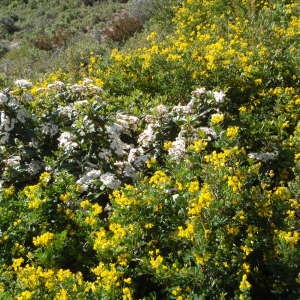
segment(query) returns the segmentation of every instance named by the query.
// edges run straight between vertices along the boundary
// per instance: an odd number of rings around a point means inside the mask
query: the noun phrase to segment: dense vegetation
[[[143,30],[130,38],[128,31],[122,33],[122,40],[111,34],[105,43],[105,53],[96,48],[80,51],[76,63],[68,68],[58,68],[33,79],[19,79],[4,87],[0,95],[0,169],[0,299],[268,299],[296,299],[300,297],[299,214],[300,172],[299,71],[299,8],[294,1],[207,0],[137,1],[160,12],[153,17],[144,17]],[[95,0],[94,7],[105,2]],[[123,24],[133,19],[121,18]],[[7,1],[10,6],[18,1]]]

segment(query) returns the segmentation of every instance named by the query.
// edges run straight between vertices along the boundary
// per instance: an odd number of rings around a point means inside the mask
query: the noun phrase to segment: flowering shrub
[[[0,299],[195,299],[202,298],[240,299],[281,298],[295,299],[299,297],[299,209],[300,175],[299,138],[300,134],[298,85],[293,51],[298,21],[294,15],[294,4],[274,1],[255,2],[243,1],[186,1],[174,8],[175,34],[160,42],[158,34],[152,33],[149,37],[150,48],[126,52],[113,51],[111,64],[106,67],[100,57],[90,56],[88,66],[81,69],[82,78],[75,83],[73,74],[54,73],[36,83],[20,80],[0,93],[1,120],[0,125],[1,169],[0,216]],[[272,23],[269,29],[266,25],[267,19]],[[223,24],[229,24],[226,32]]]

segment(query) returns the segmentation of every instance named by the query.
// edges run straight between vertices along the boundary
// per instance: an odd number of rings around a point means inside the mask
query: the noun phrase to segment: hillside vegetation
[[[0,299],[178,299],[296,299],[300,298],[299,213],[300,173],[299,68],[299,8],[296,1],[205,0],[153,1],[135,1],[156,10],[157,14],[144,17],[142,27],[134,33],[122,34],[123,40],[107,37],[104,53],[96,47],[82,52],[68,68],[56,68],[34,78],[4,80],[0,98],[1,117],[0,122]],[[132,12],[134,2],[128,2],[126,8]],[[96,1],[93,5],[101,5],[106,1]]]
[[[112,47],[117,47],[123,44],[127,39],[141,30],[149,18],[155,13],[156,17],[160,15],[160,8],[164,0],[132,0],[128,1],[120,0],[53,0],[49,1],[43,0],[1,0],[0,7],[0,85],[6,84],[14,78],[39,78],[43,73],[60,68],[70,72],[75,72],[77,64],[85,59],[90,51],[106,57]]]

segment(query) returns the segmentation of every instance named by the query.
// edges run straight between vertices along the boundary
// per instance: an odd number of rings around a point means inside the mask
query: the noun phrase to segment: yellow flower
[[[211,255],[210,254],[206,254],[203,256],[201,256],[197,254],[193,254],[197,263],[197,264],[202,265],[204,265],[209,259]]]
[[[243,271],[244,269],[245,273],[249,273],[250,271],[250,265],[247,263],[243,263],[242,268],[243,266]]]
[[[153,269],[157,269],[161,266],[164,259],[163,258],[161,255],[158,255],[155,259],[153,256],[150,260],[150,263]]]
[[[194,238],[195,230],[194,225],[191,223],[189,223],[186,228],[187,229],[183,229],[183,227],[182,226],[178,226],[178,231],[177,235],[180,237],[192,240]]]
[[[261,85],[262,83],[262,79],[259,78],[254,80],[255,85]]]
[[[233,138],[237,136],[239,129],[239,127],[237,126],[230,126],[232,127],[228,127],[226,131],[226,136],[229,137]]]
[[[293,247],[297,244],[300,239],[300,233],[297,231],[277,231],[279,238],[287,243],[292,247]]]
[[[156,158],[154,157],[150,157],[152,158],[149,158],[146,162],[147,167],[150,168],[155,164],[156,164]]]
[[[202,188],[199,196],[198,199],[196,199],[189,209],[188,212],[189,215],[199,215],[203,209],[209,207],[210,203],[213,201],[214,197],[211,191],[210,186],[206,183],[205,183]]]
[[[54,238],[54,234],[50,232],[47,232],[39,236],[35,237],[33,237],[33,244],[36,246],[42,246],[46,247],[51,245],[51,243]]]
[[[182,290],[179,286],[177,287],[171,291],[172,295],[177,296]]]
[[[101,207],[98,203],[96,203],[92,205],[93,213],[92,211],[93,216],[95,216],[101,214],[103,211],[102,205]]]
[[[183,189],[183,184],[178,181],[175,182],[175,187],[178,191],[182,191]]]
[[[154,224],[152,223],[146,223],[144,226],[145,229],[150,229],[154,227]]]
[[[288,188],[283,186],[279,186],[278,188],[277,186],[274,192],[274,195],[282,199],[283,200],[287,200],[290,196],[290,192]]]
[[[59,198],[62,202],[66,203],[70,200],[72,196],[70,192],[68,192],[64,194],[61,194]]]
[[[124,281],[126,284],[131,284],[132,282],[132,278],[128,277],[129,278],[125,278]]]
[[[242,184],[237,176],[230,176],[226,177],[228,178],[228,186],[231,188],[233,192],[236,192],[241,189],[242,185]]]
[[[196,141],[191,145],[191,147],[195,152],[199,153],[205,149],[207,145],[207,142],[201,139]]]
[[[247,112],[247,108],[245,106],[241,106],[240,108],[239,106],[239,111],[244,113]]]
[[[188,187],[188,191],[192,193],[198,192],[199,190],[199,182],[197,181],[192,181],[189,185]]]
[[[166,149],[167,151],[171,149],[173,144],[173,142],[172,141],[168,141],[166,142],[165,142],[163,147],[165,151]]]
[[[128,287],[126,287],[122,289],[123,294],[122,296],[122,300],[131,300],[133,299],[131,291]]]
[[[13,259],[13,261],[12,268],[15,270],[13,271],[17,271],[20,267],[21,265],[24,261],[24,260],[23,258],[16,258],[18,259]]]
[[[224,115],[220,113],[215,113],[217,114],[213,114],[211,117],[211,123],[214,125],[221,123],[224,119]]]
[[[136,199],[133,197],[127,197],[125,193],[124,192],[119,190],[115,190],[110,197],[113,198],[116,203],[117,204],[122,207],[133,205],[136,203]],[[129,185],[127,185],[126,187],[128,190]]]
[[[54,300],[68,300],[69,298],[69,296],[67,290],[63,288],[60,289],[60,290],[55,296]]]
[[[32,299],[32,293],[30,291],[26,290],[27,291],[23,291],[17,298],[17,300],[28,300]]]
[[[40,207],[43,202],[41,199],[37,198],[33,198],[28,204],[28,208],[31,209],[36,209]]]
[[[84,209],[88,208],[91,204],[89,201],[90,200],[84,200],[80,203],[80,207]]]
[[[253,250],[253,249],[247,246],[242,246],[240,247],[241,249],[246,255],[247,257]]]
[[[46,185],[50,180],[51,178],[51,174],[47,172],[44,172],[40,175],[39,180],[42,185]]]
[[[92,226],[96,224],[97,222],[94,217],[91,217],[89,216],[85,218],[84,222],[87,224]]]
[[[149,183],[155,186],[161,187],[167,184],[170,184],[171,182],[171,178],[165,174],[166,173],[160,170],[158,171],[156,171],[151,178],[150,177]]]
[[[11,186],[7,188],[3,188],[2,190],[3,194],[7,196],[11,196],[14,195],[15,189],[15,188],[12,184]]]
[[[251,288],[251,284],[249,283],[247,279],[247,275],[245,274],[243,274],[242,279],[242,281],[240,283],[239,288],[241,291],[245,291],[250,289]]]

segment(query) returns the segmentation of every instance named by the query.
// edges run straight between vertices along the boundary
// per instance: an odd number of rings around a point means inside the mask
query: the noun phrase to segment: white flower
[[[57,110],[59,116],[62,117],[68,117],[70,120],[74,115],[75,117],[75,113],[76,111],[74,109],[73,104],[71,104],[67,106],[59,106]]]
[[[121,182],[115,176],[115,175],[109,172],[107,172],[100,176],[100,179],[103,184],[107,187],[111,189],[116,189],[120,186]]]
[[[253,152],[248,154],[248,156],[249,158],[264,162],[265,162],[276,159],[278,155],[278,152],[276,151],[274,152],[269,152],[259,153],[255,153]]]
[[[180,105],[176,106],[173,107],[172,111],[177,113],[186,114],[184,115],[192,113],[194,105],[194,100],[191,100],[188,104],[184,106]]]
[[[157,106],[154,109],[155,113],[159,116],[163,116],[165,117],[168,112],[168,108],[164,105],[161,104]]]
[[[68,132],[63,132],[58,139],[59,143],[59,147],[64,148],[68,151],[73,149],[77,147],[79,145],[75,142],[74,141],[75,137],[72,133]]]
[[[93,82],[94,81],[88,78],[84,78],[83,83],[86,85],[92,84]]]
[[[9,134],[7,133],[2,133],[2,135],[0,139],[0,144],[6,144],[8,142],[9,138]]]
[[[112,156],[111,150],[109,149],[102,149],[98,154],[98,156],[100,159],[107,160]]]
[[[83,92],[87,90],[87,87],[83,85],[75,84],[71,86],[70,87],[73,92],[79,92],[77,93]]]
[[[175,159],[183,158],[182,157],[185,151],[185,145],[186,147],[185,140],[183,137],[177,137],[175,141],[172,144],[171,150],[170,148],[168,151],[169,155]]]
[[[119,136],[115,136],[114,139],[111,140],[110,148],[112,149],[117,156],[122,156],[126,155],[128,150],[130,149],[130,145],[127,144],[122,141]]]
[[[16,167],[20,165],[21,157],[19,156],[14,156],[10,158],[9,158],[6,160],[4,160],[5,165],[8,167]]]
[[[155,127],[154,124],[148,124],[147,128],[140,134],[138,138],[138,142],[141,146],[146,148],[150,146],[155,140],[156,134],[155,136],[154,127]]]
[[[96,179],[100,178],[101,172],[102,171],[94,169],[88,172],[76,181],[77,184],[81,186],[83,191],[85,191],[87,190],[89,185]]]
[[[217,103],[223,103],[225,99],[226,94],[222,91],[218,92],[217,91],[213,91],[212,94],[214,98]]]
[[[133,179],[135,179],[137,174],[135,168],[127,161],[118,161],[114,163],[114,165],[115,167],[116,165],[118,174],[124,175],[125,177],[129,177]]]
[[[0,93],[0,105],[3,104],[5,104],[8,100],[7,96],[3,93],[1,91]]]
[[[24,108],[20,108],[17,112],[17,116],[16,116],[19,121],[19,122],[24,123],[25,123],[25,119],[29,117],[29,114],[27,112]]]
[[[150,154],[144,154],[144,151],[142,147],[138,147],[140,148],[134,148],[130,149],[130,151],[128,155],[128,162],[138,168],[144,167],[145,163],[150,156]]]
[[[57,134],[58,133],[58,129],[59,129],[57,125],[50,123],[44,123],[42,126],[41,131],[42,129],[43,134],[48,135],[52,136],[51,137]]]
[[[217,134],[214,129],[213,129],[209,127],[200,127],[199,129],[204,132],[207,136],[212,137],[214,139],[218,138],[217,137]]]
[[[13,130],[16,122],[16,120],[15,118],[11,118],[7,115],[6,115],[4,111],[0,111],[0,130],[3,130],[5,132],[9,132]]]
[[[65,84],[61,81],[56,81],[50,84],[48,84],[47,88],[51,89],[55,89],[58,90],[62,88]]]
[[[135,129],[137,124],[139,120],[137,117],[124,114],[120,113],[117,113],[116,118],[116,123],[123,127],[124,128],[129,129],[127,128],[131,128]]]
[[[27,80],[23,79],[17,79],[19,80],[15,80],[14,83],[16,85],[23,89],[27,88],[31,88],[33,86],[32,83]]]
[[[192,92],[192,96],[193,95],[197,97],[199,97],[204,94],[205,94],[206,90],[206,89],[205,87],[202,87],[198,88]]]

